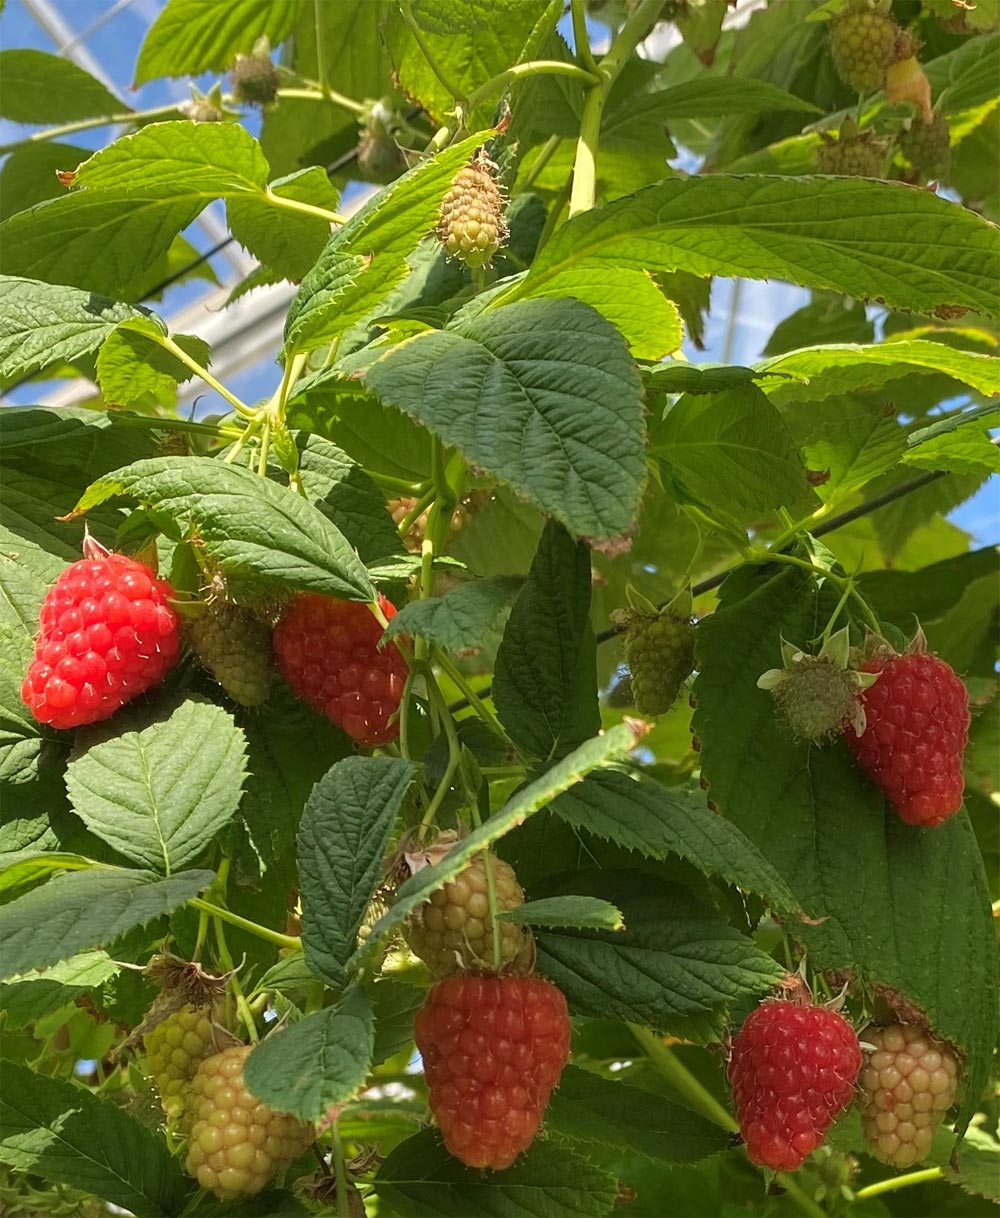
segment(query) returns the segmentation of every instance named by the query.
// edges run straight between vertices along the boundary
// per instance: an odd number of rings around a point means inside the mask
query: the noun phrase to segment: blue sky
[[[51,0],[66,24],[80,40],[78,45],[93,58],[119,96],[131,109],[145,109],[189,98],[188,80],[154,81],[134,91],[130,86],[137,51],[147,28],[164,6],[165,0]],[[775,323],[808,301],[808,293],[788,285],[745,282],[740,285],[737,316],[726,358],[732,363],[748,363],[757,358]],[[973,535],[976,546],[1000,542],[1000,480],[993,478],[976,496],[951,514],[951,520]],[[43,29],[21,0],[8,0],[0,19],[1,48],[30,47],[51,51],[56,49],[50,35]],[[703,352],[689,351],[691,358],[700,361],[722,361],[735,285],[728,281],[717,281],[713,291],[713,305]],[[272,357],[242,369],[229,379],[229,387],[244,400],[254,401],[270,393],[277,384],[278,370]],[[204,295],[206,282],[197,280],[170,288],[156,310],[167,316]],[[80,147],[99,148],[113,134],[108,128],[78,133],[69,138]],[[241,276],[224,255],[217,255],[211,263],[221,283],[232,286]],[[16,403],[30,403],[51,386],[34,384],[10,394]],[[196,225],[185,234],[201,252],[211,247],[213,241]],[[0,119],[0,143],[9,142],[25,132],[23,128]],[[200,402],[203,410],[217,409],[220,403],[209,394]],[[216,79],[210,75],[194,79],[205,90]],[[213,213],[224,226],[224,209],[215,203]]]

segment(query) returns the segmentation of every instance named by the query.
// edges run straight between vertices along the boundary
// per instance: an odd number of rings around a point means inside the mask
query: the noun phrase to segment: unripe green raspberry
[[[954,1104],[957,1088],[958,1060],[950,1047],[932,1036],[926,1028],[908,1024],[897,1024],[886,1027],[870,1027],[861,1035],[862,1045],[870,1045],[859,1079],[858,1102],[869,1153],[881,1161],[900,1170],[924,1159],[930,1151],[934,1135],[946,1112]]]
[[[888,6],[876,0],[850,0],[846,8],[831,21],[829,32],[829,46],[836,70],[841,79],[859,94],[865,94],[884,88],[887,68],[893,60],[899,28],[888,12]]]
[[[248,55],[237,54],[230,75],[234,97],[241,103],[261,106],[275,101],[279,84],[279,75],[269,56],[256,54]]]
[[[858,671],[850,666],[849,630],[845,627],[829,636],[818,654],[810,654],[781,639],[782,668],[766,671],[757,681],[758,687],[772,692],[781,719],[795,737],[816,743],[839,734],[851,723],[859,733],[864,730],[865,721],[861,693],[877,680],[877,675]]]
[[[205,612],[193,622],[190,635],[192,646],[200,661],[232,698],[243,706],[258,706],[265,702],[269,694],[271,681],[271,630],[268,624],[249,611],[231,604],[217,603],[208,606]]]
[[[901,131],[898,140],[899,150],[924,179],[934,179],[942,177],[948,173],[951,163],[950,129],[946,116],[939,110],[930,123],[925,123],[918,117],[910,121],[909,126]]]
[[[186,1169],[201,1186],[225,1201],[260,1193],[274,1176],[285,1169],[307,1149],[315,1136],[313,1127],[290,1115],[273,1110],[250,1093],[243,1079],[243,1065],[253,1046],[243,1045],[229,1048],[204,1060],[192,1080],[188,1104],[189,1136],[187,1146]]]
[[[472,162],[457,173],[441,204],[437,234],[446,252],[462,261],[472,269],[478,269],[489,265],[493,256],[507,238],[508,232],[502,216],[504,201],[494,176],[496,166],[481,152]]]
[[[694,666],[695,632],[690,618],[667,610],[654,616],[640,612],[625,612],[617,615],[627,626],[624,642],[624,658],[631,675],[631,687],[636,708],[641,715],[660,715],[669,710]]]
[[[161,1103],[168,1122],[174,1122],[182,1116],[190,1082],[203,1060],[215,1051],[215,1046],[211,1007],[194,1007],[189,1003],[157,1023],[143,1038],[149,1070],[160,1096]]]
[[[888,149],[888,141],[880,138],[870,131],[860,132],[853,120],[847,119],[843,123],[836,139],[825,133],[821,133],[822,142],[817,151],[817,163],[820,174],[883,178]]]
[[[463,972],[495,972],[493,922],[490,912],[486,866],[491,867],[498,910],[506,912],[523,904],[524,896],[513,869],[491,853],[486,852],[476,858],[454,879],[432,894],[429,899],[415,910],[403,932],[413,953],[425,962],[436,977],[447,977]],[[522,925],[501,921],[499,930],[500,964],[502,969],[517,972],[529,972],[534,962],[534,945],[530,932]]]

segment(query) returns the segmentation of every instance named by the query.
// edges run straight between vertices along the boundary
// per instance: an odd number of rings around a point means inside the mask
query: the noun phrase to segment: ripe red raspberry
[[[488,851],[473,860],[456,878],[434,892],[411,916],[404,930],[406,940],[414,954],[426,963],[435,976],[446,977],[462,971],[493,971],[494,925],[490,914],[486,865],[490,865],[498,908],[503,912],[523,905],[524,895],[511,866]],[[525,926],[504,921],[499,924],[499,947],[501,967],[514,964],[514,971],[527,972],[533,967],[535,952],[531,935]]]
[[[777,1171],[799,1169],[807,1155],[822,1144],[826,1131],[838,1114],[850,1103],[862,1058],[857,1036],[846,1018],[827,1008],[782,1000],[764,1002],[748,1016],[733,1043],[728,1075],[733,1091],[740,1128],[752,1161]]]
[[[924,1028],[913,1025],[898,1024],[865,1029],[864,1040],[875,1048],[866,1055],[866,1062],[859,1079],[859,1103],[869,1153],[893,1167],[904,1168],[925,1158],[930,1150],[934,1135],[946,1112],[954,1102],[957,1088],[958,1061],[949,1046],[937,1040]]]
[[[555,986],[537,977],[477,977],[457,976],[436,983],[415,1021],[415,1042],[423,1058],[430,1104],[450,1153],[468,1166],[500,1170],[508,1167],[533,1141],[549,1099],[569,1055],[570,1025],[564,996]]]
[[[215,1041],[211,1008],[187,1004],[155,1025],[143,1038],[149,1071],[160,1095],[162,1107],[169,1121],[176,1121],[182,1114],[190,1082],[202,1061],[215,1051]]]
[[[307,1149],[314,1136],[314,1128],[290,1115],[273,1110],[250,1093],[243,1079],[243,1065],[253,1046],[236,1045],[203,1060],[194,1077],[186,1106],[188,1134],[186,1169],[205,1188],[224,1201],[259,1193],[277,1173],[285,1169]]]
[[[391,741],[398,733],[398,724],[389,721],[398,709],[406,677],[406,663],[394,643],[377,648],[383,629],[366,604],[306,593],[298,595],[274,631],[273,643],[277,667],[294,692],[361,744],[370,747]],[[379,606],[387,620],[396,612],[386,597],[379,597]]]
[[[862,671],[880,674],[878,680],[861,695],[867,725],[860,734],[849,726],[844,738],[859,764],[879,786],[907,824],[929,827],[941,825],[962,806],[964,787],[962,757],[967,742],[970,717],[966,688],[947,663],[935,656],[917,651],[906,654],[869,660]]]
[[[42,605],[35,654],[21,688],[21,698],[38,721],[63,729],[96,722],[112,716],[121,706],[160,683],[177,660],[180,650],[179,618],[168,602],[174,595],[172,588],[142,563],[120,554],[101,552],[99,557],[81,559],[64,570]]]

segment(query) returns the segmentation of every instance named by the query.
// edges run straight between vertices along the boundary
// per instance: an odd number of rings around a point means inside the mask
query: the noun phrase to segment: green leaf
[[[0,875],[0,893],[9,892],[18,887],[30,887],[39,881],[48,877],[52,872],[62,870],[88,870],[98,865],[81,855],[54,851],[48,851],[42,854],[29,853],[27,857],[21,857],[6,864]]]
[[[499,576],[461,584],[444,595],[410,602],[391,619],[385,633],[386,639],[398,635],[423,637],[457,654],[468,654],[480,650],[496,637],[523,582],[520,578]]]
[[[12,548],[19,553],[23,547],[44,550],[71,563],[80,558],[81,527],[65,518],[79,493],[81,478],[71,467],[55,465],[44,467],[49,476],[34,475],[5,465],[0,483],[0,501],[6,537],[17,536]],[[91,532],[104,544],[112,545],[121,515],[113,508],[103,508],[90,519]]]
[[[529,575],[515,602],[496,657],[493,691],[497,714],[514,743],[536,757],[551,759],[561,756],[600,729],[596,682],[596,646],[589,620],[592,575],[589,549],[581,542],[574,543],[562,527],[549,522],[543,532]]]
[[[818,113],[820,108],[764,80],[723,76],[704,75],[641,97],[641,111],[654,115],[658,121],[677,119],[692,119],[701,120],[735,114],[769,113],[782,110]]]
[[[316,974],[335,987],[344,985],[345,967],[357,948],[357,937],[371,900],[382,879],[385,852],[408,789],[418,772],[412,763],[389,757],[348,757],[334,764],[314,787],[304,810],[297,843],[303,922],[303,948],[307,962]]]
[[[212,871],[186,871],[165,879],[151,872],[122,870],[102,867],[59,875],[0,909],[0,936],[4,945],[2,975],[5,979],[33,969],[40,969],[90,949],[110,946],[125,933],[177,908],[206,888],[216,878]]]
[[[539,255],[525,279],[495,300],[499,304],[522,298],[572,267],[605,263],[655,271],[686,270],[702,275],[716,274],[753,279],[780,278],[802,286],[827,289],[913,311],[930,313],[941,306],[961,306],[992,316],[997,312],[995,285],[1000,275],[1000,240],[993,226],[968,210],[928,192],[862,179],[708,175],[668,180],[575,217],[561,227]]]
[[[32,1072],[24,1066],[7,1061],[2,1062],[3,1091],[0,1106],[0,1159],[18,1172],[36,1174],[47,1180],[69,1184],[123,1208],[140,1218],[163,1218],[180,1213],[192,1184],[182,1173],[180,1161],[171,1155],[164,1140],[112,1101],[103,1101],[85,1087]]]
[[[525,903],[512,910],[502,912],[498,915],[501,919],[520,924],[553,928],[566,927],[614,931],[624,929],[624,923],[621,911],[609,902],[594,897],[569,895],[545,898]]]
[[[391,289],[406,277],[409,269],[405,260],[437,222],[440,203],[453,177],[492,132],[484,132],[472,136],[417,166],[381,191],[333,236],[314,268],[307,274],[288,312],[285,333],[287,350],[310,351],[342,333],[347,327],[378,306]]]
[[[402,554],[405,549],[386,507],[385,497],[363,466],[328,439],[303,431],[295,434],[295,443],[299,453],[299,472],[307,499],[322,513],[337,526],[365,563],[370,566],[379,560]]]
[[[756,370],[789,375],[796,381],[768,382],[768,395],[778,403],[812,401],[834,396],[841,396],[857,390],[878,388],[892,380],[915,374],[943,373],[984,394],[993,395],[1000,393],[1000,359],[921,339],[912,339],[875,344],[839,344],[799,349],[764,360],[756,365]]]
[[[367,369],[363,380],[385,403],[405,411],[463,454],[470,463],[496,475],[533,504],[565,524],[574,533],[613,545],[634,524],[644,483],[643,422],[639,379],[621,335],[592,309],[572,299],[526,301],[503,309],[489,310],[451,330],[424,332],[390,349]]]
[[[0,105],[0,118],[20,123],[39,124],[57,124],[96,116],[121,114],[131,110],[100,82],[71,60],[36,49],[20,48],[0,52],[0,71],[4,84]]]
[[[341,1104],[353,1097],[365,1082],[372,1054],[374,1035],[374,1018],[371,1002],[363,990],[354,987],[339,1004],[314,1013],[285,1029],[269,1036],[249,1055],[244,1068],[245,1081],[252,1093],[272,1107],[310,1122],[323,1117],[331,1106]]]
[[[140,406],[152,401],[166,408],[175,405],[177,386],[191,378],[193,374],[177,357],[154,341],[149,335],[163,331],[147,318],[124,322],[107,337],[98,354],[96,364],[97,379],[106,402],[115,406]],[[204,367],[208,366],[211,352],[208,344],[198,337],[189,335],[174,335],[173,341]]]
[[[148,124],[132,135],[121,138],[91,156],[77,170],[73,180],[73,190],[132,193],[145,202],[175,198],[209,199],[263,191],[267,184],[268,164],[257,141],[238,123],[202,123],[182,120]],[[80,195],[69,196],[79,202]]]
[[[533,298],[569,296],[591,306],[623,334],[635,359],[657,361],[681,347],[683,335],[678,308],[645,272],[601,265],[573,268],[555,277],[527,295]]]
[[[720,393],[735,388],[751,385],[764,377],[753,369],[730,365],[696,365],[677,360],[663,363],[653,368],[642,370],[651,389],[658,393],[699,395]]]
[[[351,741],[328,720],[317,713],[283,687],[273,689],[265,707],[243,718],[242,727],[247,740],[248,774],[240,816],[248,831],[255,851],[266,868],[293,856],[300,815],[311,790],[335,760],[346,755],[351,749]]]
[[[0,226],[0,270],[6,275],[25,276],[106,294],[120,294],[169,250],[177,234],[195,219],[208,200],[201,196],[147,200],[127,190],[70,193],[13,215]]]
[[[345,538],[323,514],[290,490],[245,469],[210,458],[181,456],[150,459],[112,472],[92,484],[76,506],[75,514],[82,514],[113,496],[128,495],[174,519],[187,534],[197,536],[205,552],[233,582],[249,579],[272,581],[291,587],[356,600],[373,601],[375,593],[365,569]]]
[[[893,468],[905,454],[906,434],[892,412],[849,398],[837,403],[836,417],[809,423],[809,437],[803,445],[803,455],[810,470],[830,474],[825,482],[817,482],[813,489],[824,502],[838,502],[859,489],[874,478]]]
[[[708,396],[681,396],[655,430],[651,452],[660,456],[668,474],[690,501],[729,511],[761,512],[800,501],[807,487],[801,458],[785,422],[764,393],[754,385],[746,385]]]
[[[770,694],[756,687],[759,674],[780,664],[780,640],[801,641],[814,637],[837,603],[837,590],[826,587],[818,596],[807,572],[784,568],[739,571],[724,583],[717,610],[698,625],[697,707],[692,726],[702,740],[701,761],[714,803],[763,849],[815,922],[796,928],[815,968],[852,970],[865,984],[897,990],[925,1013],[930,1027],[967,1054],[967,1086],[963,1122],[974,1109],[996,1037],[996,952],[984,868],[966,815],[962,812],[934,831],[906,826],[840,744],[820,749],[795,743],[778,724]]]
[[[732,824],[708,809],[704,791],[679,787],[667,787],[636,770],[606,769],[593,774],[551,803],[552,812],[572,826],[651,858],[661,859],[671,854],[688,861],[708,876],[717,876],[732,886],[764,896],[773,907],[787,913],[799,912],[799,904],[789,887],[758,847]]]
[[[100,986],[119,971],[119,965],[103,951],[83,953],[45,970],[28,972],[0,986],[0,1005],[9,1027],[19,1028],[37,1020],[54,1011],[74,1003],[76,998]]]
[[[1000,451],[987,432],[973,427],[966,427],[960,430],[938,435],[906,452],[903,458],[904,463],[927,469],[964,473],[1000,473]]]
[[[470,1215],[488,1215],[498,1218],[536,1218],[540,1215],[557,1213],[562,1218],[601,1218],[610,1213],[618,1195],[617,1179],[601,1168],[555,1144],[538,1139],[508,1170],[487,1173],[464,1167],[445,1150],[437,1134],[428,1129],[404,1141],[393,1150],[378,1171],[375,1186],[379,1202],[379,1213],[397,1218],[466,1218]]]
[[[602,1077],[591,1071],[570,1065],[565,1068],[546,1114],[546,1126],[560,1138],[585,1147],[608,1148],[623,1156],[635,1154],[657,1161],[682,1164],[694,1162],[727,1149],[731,1137],[726,1130],[690,1110],[657,1094]]]
[[[20,378],[57,362],[69,362],[90,354],[97,349],[122,321],[144,317],[142,313],[129,305],[98,296],[91,292],[21,278],[2,276],[0,280],[0,380]]]
[[[126,713],[116,716],[113,726],[104,724],[78,732],[74,754],[65,775],[72,806],[84,823],[117,851],[145,867],[169,875],[195,862],[239,807],[246,770],[246,741],[229,713],[213,703],[190,697],[177,705],[158,708],[152,713]]]
[[[207,0],[169,0],[147,32],[136,64],[134,85],[140,85],[158,77],[196,75],[202,72],[229,68],[237,52],[249,53],[259,37],[266,36],[273,46],[282,41],[291,30],[303,7],[303,0],[228,0],[223,6]]]
[[[616,932],[545,932],[536,934],[539,970],[565,993],[572,1010],[582,1014],[637,1023],[667,1032],[683,1020],[686,1034],[705,1040],[717,1040],[732,1006],[744,998],[762,994],[780,977],[782,969],[710,908],[680,886],[665,887],[659,878],[641,873],[606,871],[576,875],[573,886],[610,900],[622,910],[626,929]]]
[[[321,217],[284,210],[276,217],[274,205],[264,198],[247,196],[231,198],[227,204],[227,215],[231,232],[241,244],[265,266],[294,281],[301,280],[317,260],[330,236],[330,221]],[[267,189],[274,195],[336,212],[339,197],[324,168],[315,165],[273,181]]]
[[[411,912],[435,891],[457,875],[471,859],[578,782],[588,773],[611,758],[626,752],[635,741],[628,726],[619,725],[600,736],[587,741],[514,795],[499,811],[455,845],[444,859],[415,873],[398,888],[394,903],[373,925],[364,944],[355,954],[351,966],[361,967],[378,952],[384,936],[404,922]]]

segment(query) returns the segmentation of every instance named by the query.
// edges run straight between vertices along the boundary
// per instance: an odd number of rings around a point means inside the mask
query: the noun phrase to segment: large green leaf
[[[808,434],[802,449],[808,468],[818,475],[814,489],[823,502],[839,501],[894,467],[905,454],[906,435],[892,411],[848,398],[837,402],[835,412],[829,417],[810,412],[812,418],[803,419],[803,430]]]
[[[610,1213],[618,1195],[617,1179],[605,1170],[557,1145],[539,1139],[514,1165],[504,1171],[487,1173],[464,1167],[446,1151],[435,1133],[427,1129],[399,1144],[380,1167],[375,1183],[380,1213],[398,1218],[466,1218],[470,1215],[489,1215],[494,1218],[536,1218],[540,1215],[556,1213],[562,1218],[601,1218]]]
[[[118,972],[120,966],[102,950],[83,953],[44,970],[31,971],[0,985],[0,1005],[9,1027],[21,1027],[63,1007],[73,1004],[78,997],[97,988]]]
[[[303,0],[228,0],[221,5],[210,0],[169,0],[148,30],[140,50],[135,72],[135,86],[161,76],[196,75],[204,71],[227,69],[238,52],[249,52],[258,38],[266,36],[273,45],[281,41],[290,31],[304,5]]]
[[[569,220],[546,245],[524,279],[497,299],[497,305],[521,298],[573,267],[610,263],[628,268],[661,271],[682,270],[755,279],[779,278],[807,287],[824,288],[918,312],[931,312],[943,306],[960,306],[994,316],[998,310],[995,285],[1000,275],[1000,232],[977,215],[926,191],[860,179],[832,178],[804,179],[713,174],[665,181]]]
[[[0,909],[0,940],[3,944],[2,975],[8,977],[59,962],[88,949],[110,946],[129,931],[175,909],[207,887],[216,878],[211,871],[185,871],[166,879],[151,872],[102,867],[59,875]]]
[[[581,873],[574,878],[574,890],[608,899],[622,911],[626,928],[618,932],[576,931],[536,931],[539,971],[560,987],[575,1012],[602,1018],[620,1019],[706,1041],[719,1039],[732,1006],[744,999],[765,993],[780,977],[782,968],[730,925],[716,911],[679,885],[666,886],[661,879],[644,873],[607,871]]]
[[[56,175],[77,165],[88,157],[90,151],[77,146],[48,141],[34,144],[27,143],[18,147],[7,156],[0,170],[0,220],[4,220],[13,214],[36,204],[63,194],[65,190]]]
[[[374,599],[374,590],[362,563],[341,533],[321,512],[292,491],[250,471],[206,457],[159,457],[113,471],[90,486],[74,510],[79,515],[115,496],[127,495],[173,519],[188,535],[197,536],[206,553],[234,582],[250,577],[335,596],[368,601]]]
[[[129,305],[98,296],[91,292],[22,278],[2,276],[0,280],[0,379],[6,380],[22,377],[56,362],[76,360],[95,351],[122,321],[143,317],[142,312]]]
[[[171,1155],[164,1140],[113,1101],[103,1101],[87,1089],[67,1081],[38,1074],[24,1066],[6,1060],[2,1064],[2,1099],[0,1103],[0,1160],[19,1172],[74,1186],[134,1213],[139,1218],[164,1218],[180,1214],[192,1185],[182,1172],[179,1159]]]
[[[256,1096],[278,1110],[292,1113],[304,1120],[314,1121],[324,1116],[329,1108],[349,1100],[364,1084],[372,1054],[374,1035],[374,1017],[371,1002],[363,990],[355,987],[339,1005],[323,1009],[268,1037],[250,1054],[244,1068],[247,1085]]]
[[[424,332],[393,347],[364,372],[365,382],[385,403],[405,411],[463,454],[470,463],[494,474],[543,511],[564,523],[574,534],[613,544],[629,531],[637,513],[645,476],[640,381],[621,335],[591,308],[573,299],[525,301],[504,309],[489,310],[453,329]]]
[[[563,755],[600,729],[600,716],[597,699],[595,642],[589,619],[591,588],[590,554],[584,543],[574,543],[562,527],[549,523],[543,533],[527,581],[516,599],[496,658],[493,691],[498,714],[512,741],[533,756],[550,760]]]
[[[330,222],[321,216],[287,212],[278,220],[268,199],[248,195],[229,199],[227,213],[231,231],[238,241],[266,266],[295,281],[301,280],[314,264],[330,236]],[[272,194],[333,212],[338,208],[338,194],[321,166],[312,166],[271,182],[269,189]]]
[[[522,582],[519,578],[499,576],[458,585],[443,596],[412,601],[390,620],[385,637],[419,635],[455,653],[467,653],[480,650],[496,638]]]
[[[699,624],[697,702],[693,725],[702,742],[701,760],[713,800],[767,855],[815,922],[796,929],[814,967],[851,970],[868,984],[897,991],[923,1010],[931,1027],[967,1054],[966,1117],[974,1110],[996,1036],[996,953],[983,865],[966,814],[960,813],[938,829],[924,830],[905,825],[840,743],[820,749],[793,741],[776,720],[771,695],[755,685],[760,673],[780,665],[781,637],[799,645],[816,636],[838,600],[833,588],[818,597],[808,573],[783,567],[739,571],[724,584],[718,610]]]
[[[759,387],[746,384],[721,393],[702,396],[684,395],[671,407],[662,422],[654,428],[651,452],[661,458],[666,473],[683,496],[694,502],[729,511],[756,513],[798,502],[806,491],[805,471],[790,432],[780,414]]]
[[[728,1131],[663,1096],[615,1081],[576,1066],[566,1066],[546,1114],[546,1126],[559,1137],[584,1148],[612,1148],[622,1155],[638,1154],[650,1159],[681,1164],[694,1162],[727,1149],[730,1138]]]
[[[393,905],[373,924],[365,942],[355,955],[353,963],[361,967],[378,952],[385,935],[401,925],[415,908],[456,875],[478,854],[579,781],[593,769],[626,752],[635,741],[631,728],[621,725],[583,744],[513,796],[498,812],[456,844],[442,860],[415,873],[398,888]]]
[[[418,771],[412,763],[391,757],[348,757],[336,763],[314,787],[304,810],[298,838],[298,857],[303,927],[303,950],[309,966],[330,985],[342,986],[345,967],[356,950],[358,933],[373,896],[382,880],[385,853],[404,798]]]
[[[3,80],[3,90],[0,96],[0,117],[20,123],[60,123],[102,115],[122,114],[130,109],[101,83],[72,60],[35,49],[19,48],[0,51],[0,76]]]
[[[909,339],[876,344],[834,344],[790,351],[762,361],[756,365],[757,370],[788,375],[795,379],[767,381],[765,387],[771,399],[779,403],[811,401],[842,395],[861,389],[874,389],[892,380],[919,373],[943,373],[984,394],[993,395],[1000,393],[1000,359],[921,339]]]
[[[408,274],[407,257],[436,223],[441,202],[452,178],[492,132],[482,132],[460,142],[434,158],[421,163],[379,193],[335,234],[311,272],[306,276],[288,312],[285,333],[287,347],[308,351],[341,334],[347,327],[378,306],[388,292]]]
[[[147,406],[151,401],[167,409],[175,405],[178,385],[192,378],[193,372],[171,352],[163,348],[152,336],[161,332],[152,320],[143,318],[124,322],[103,342],[96,361],[97,379],[106,402],[115,406]],[[204,367],[210,361],[210,347],[202,340],[192,335],[174,335],[173,342]]]
[[[788,885],[756,845],[732,824],[708,809],[703,791],[678,787],[667,787],[635,770],[605,769],[593,774],[551,803],[551,810],[573,827],[653,858],[663,858],[671,854],[688,861],[708,876],[716,876],[743,890],[759,894],[785,913],[798,912],[798,903]]]
[[[99,725],[78,734],[74,753],[65,777],[72,805],[86,825],[123,855],[148,868],[169,875],[195,862],[222,827],[234,816],[240,801],[246,770],[246,741],[230,715],[220,706],[190,696],[178,704],[158,707],[151,713],[117,715],[113,725]]]

